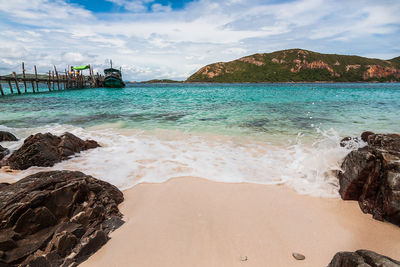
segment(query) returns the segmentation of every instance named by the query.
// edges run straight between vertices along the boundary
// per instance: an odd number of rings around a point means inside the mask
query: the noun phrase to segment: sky
[[[400,0],[198,0],[36,0],[0,0],[0,75],[8,74],[13,71],[20,72],[21,62],[25,62],[26,72],[33,72],[33,65],[37,65],[39,72],[44,73],[56,65],[58,70],[63,70],[69,65],[91,64],[100,74],[111,58],[114,66],[122,67],[124,79],[134,81],[165,78],[183,80],[205,65],[216,62],[233,60],[248,55],[292,48],[301,48],[318,52],[355,55],[385,59],[400,56]]]

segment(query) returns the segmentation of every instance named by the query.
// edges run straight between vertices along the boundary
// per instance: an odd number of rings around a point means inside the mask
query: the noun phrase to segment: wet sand
[[[124,192],[125,200],[120,206],[126,223],[112,234],[109,242],[80,266],[106,266],[175,267],[200,266],[204,267],[261,266],[326,266],[337,251],[354,251],[358,249],[369,249],[397,259],[400,248],[400,229],[392,224],[372,220],[371,215],[361,213],[357,202],[338,199],[324,199],[300,195],[285,186],[269,185],[220,183],[192,177],[181,177],[159,184],[139,184]],[[292,256],[292,252],[303,253],[306,257],[305,261],[297,261]]]

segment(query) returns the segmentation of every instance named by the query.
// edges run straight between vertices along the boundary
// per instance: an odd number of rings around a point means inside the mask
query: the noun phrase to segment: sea
[[[90,138],[99,142],[103,147],[82,152],[69,160],[61,162],[50,168],[34,167],[15,173],[0,172],[0,180],[17,180],[38,171],[67,169],[80,171],[111,183],[123,190],[144,182],[159,183],[175,177],[192,176],[220,182],[239,183],[278,184],[289,186],[299,193],[321,197],[338,197],[338,181],[335,175],[345,157],[351,150],[366,145],[362,142],[355,142],[346,147],[340,147],[340,140],[345,136],[358,137],[365,130],[381,133],[400,133],[400,83],[332,83],[272,84],[131,84],[122,89],[102,88],[67,90],[47,92],[47,87],[40,88],[40,93],[0,96],[0,130],[11,131],[21,140],[17,142],[0,142],[2,146],[14,151],[21,146],[25,137],[40,132],[49,132],[58,135],[68,131],[84,139]]]

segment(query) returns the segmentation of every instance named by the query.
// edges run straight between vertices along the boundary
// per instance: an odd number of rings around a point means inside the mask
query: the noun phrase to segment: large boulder
[[[123,194],[113,185],[76,171],[53,171],[51,172],[41,172],[28,176],[13,184],[3,184],[0,188],[0,266],[74,266],[86,259],[108,241],[110,232],[122,225],[121,215],[117,205],[123,201]]]
[[[18,139],[11,133],[4,131],[0,131],[0,142],[7,141],[18,141]]]
[[[344,200],[358,200],[361,209],[365,213],[371,213],[375,219],[382,220],[386,220],[400,226],[400,135],[396,134],[374,134],[369,132],[368,134],[362,134],[367,143],[367,146],[353,151],[347,155],[343,162],[341,167],[342,171],[338,175],[340,186],[339,193]]]
[[[13,169],[23,170],[33,166],[50,167],[59,162],[67,159],[76,153],[85,150],[95,148],[100,146],[96,141],[90,140],[85,141],[68,132],[60,136],[56,136],[50,133],[46,133],[44,134],[40,133],[30,136],[24,140],[24,143],[21,148],[15,151],[8,159],[6,163],[8,165]]]
[[[328,267],[387,267],[400,267],[400,262],[390,258],[368,250],[358,250],[355,252],[340,252],[336,253],[334,257],[330,263],[329,263]]]

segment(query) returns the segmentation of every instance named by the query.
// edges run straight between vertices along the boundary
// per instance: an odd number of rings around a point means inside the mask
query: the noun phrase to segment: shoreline
[[[194,177],[178,177],[159,184],[143,183],[124,191],[125,200],[119,207],[124,216],[125,224],[111,234],[111,240],[85,262],[81,266],[209,266],[326,266],[337,251],[354,251],[358,249],[369,249],[396,259],[400,246],[400,233],[395,225],[374,220],[370,215],[361,213],[357,202],[338,199],[325,199],[301,195],[286,186],[253,184],[247,183],[236,184],[216,182]],[[297,261],[291,256],[293,252],[302,253],[307,257],[304,261]]]

